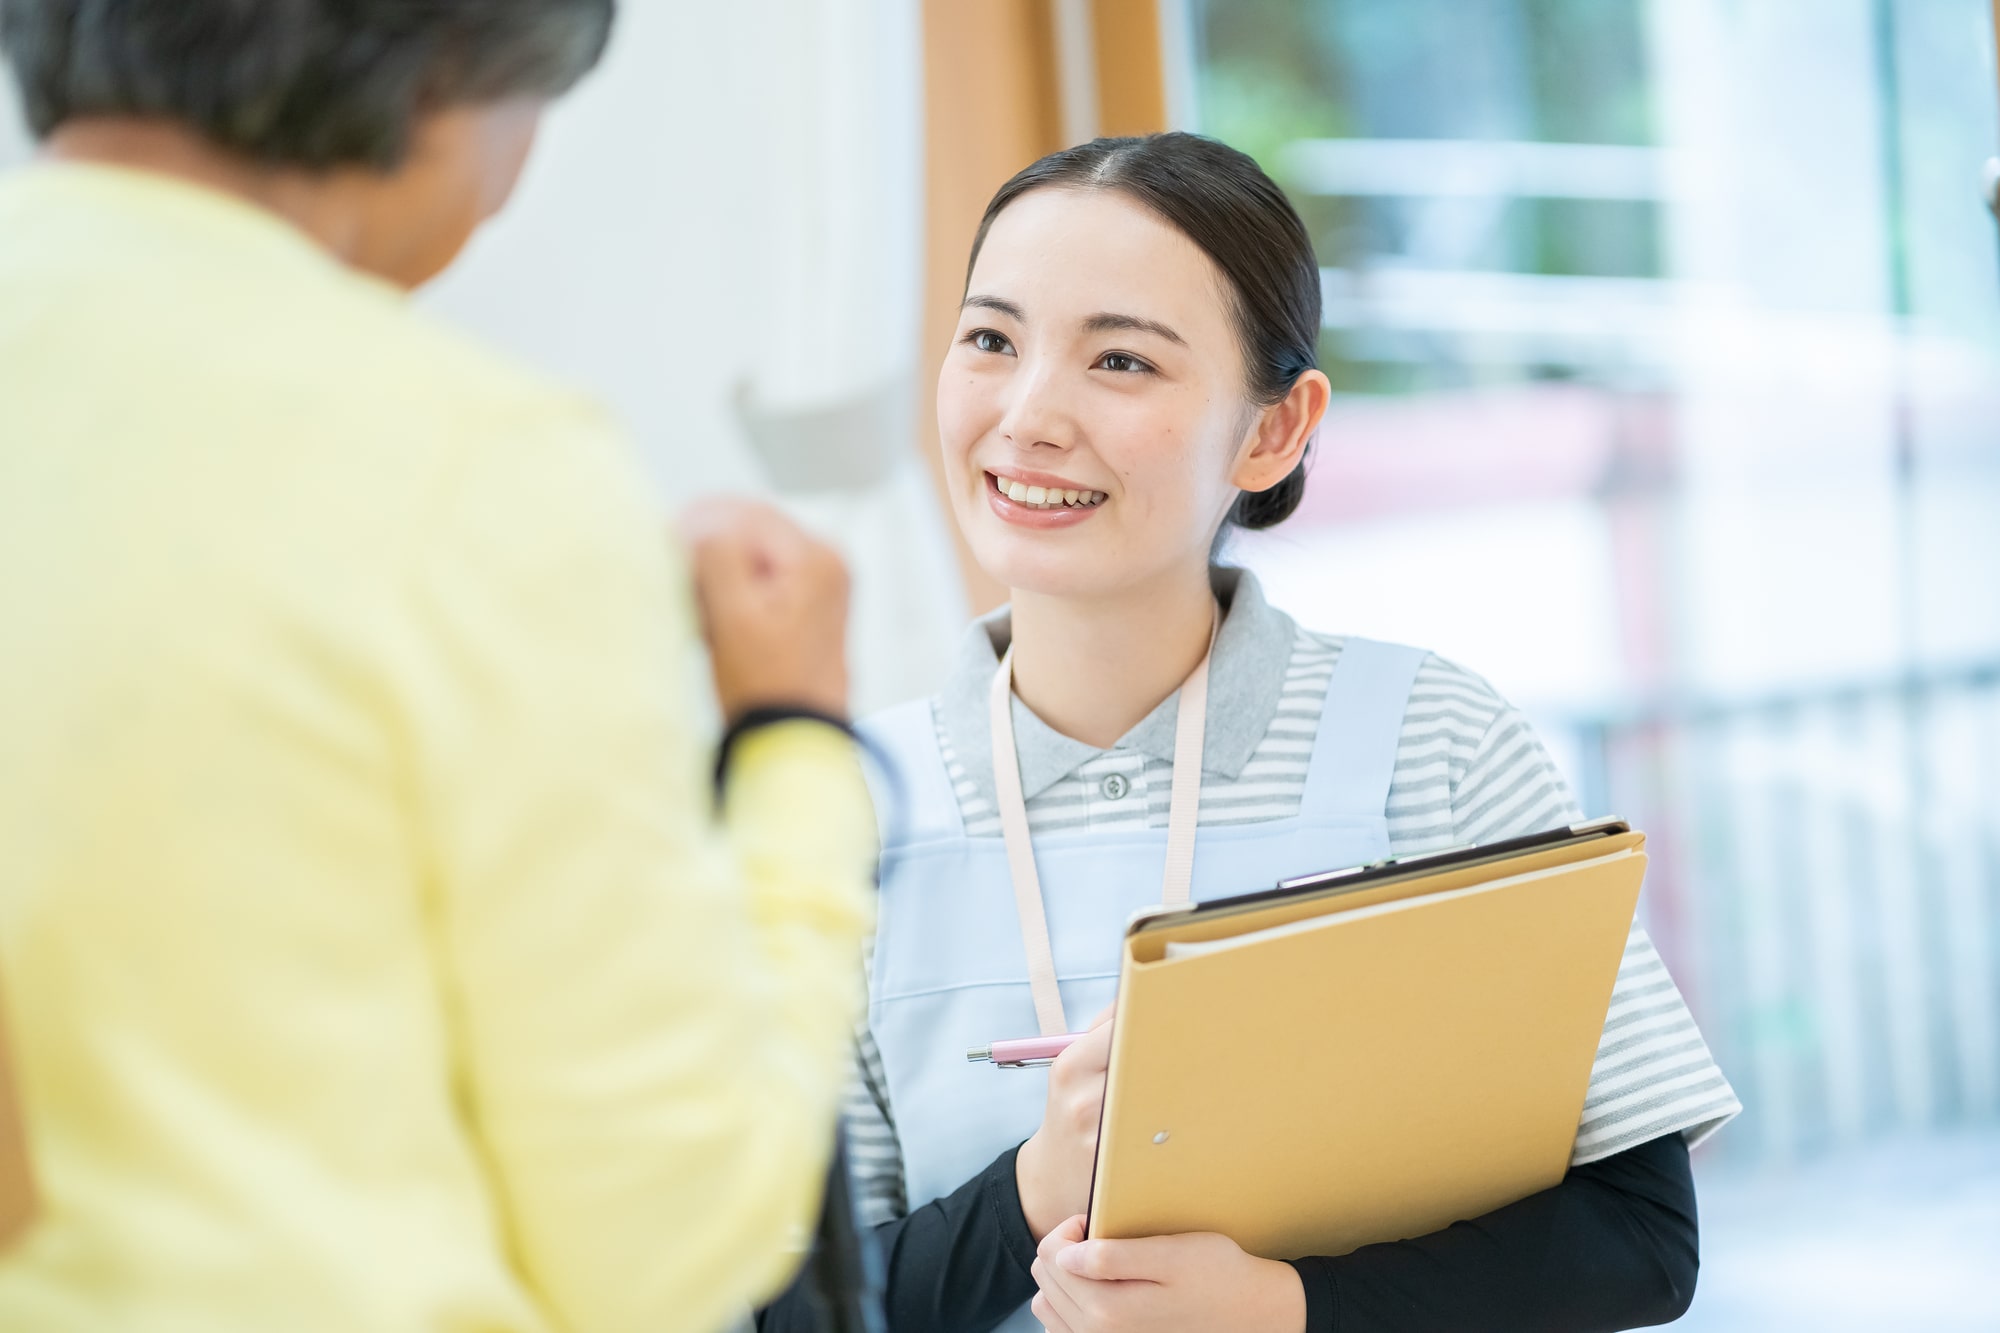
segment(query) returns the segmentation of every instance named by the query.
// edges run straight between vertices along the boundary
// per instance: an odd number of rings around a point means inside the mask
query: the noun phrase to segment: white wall
[[[672,507],[714,490],[782,491],[794,512],[843,546],[855,568],[854,687],[859,711],[929,691],[945,669],[963,609],[947,539],[914,450],[921,247],[921,62],[916,0],[767,0],[752,5],[626,5],[608,63],[556,111],[518,199],[424,301],[532,361],[596,391],[630,423]],[[807,494],[749,446],[738,400],[753,404],[772,441],[853,454],[857,485]],[[870,404],[882,428],[859,440],[818,414]]]
[[[423,295],[424,304],[543,368],[592,389],[616,406],[639,439],[663,484],[677,497],[719,487],[759,486],[764,480],[740,441],[729,404],[729,385],[753,366],[760,319],[771,298],[770,265],[757,262],[766,238],[760,126],[741,90],[755,75],[741,23],[729,6],[627,5],[607,64],[553,112],[517,197],[453,269]]]

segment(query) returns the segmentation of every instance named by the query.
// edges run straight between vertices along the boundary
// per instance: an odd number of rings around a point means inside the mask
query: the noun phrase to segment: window
[[[1537,718],[1592,813],[1624,813],[1652,835],[1649,921],[1749,1110],[1715,1150],[1722,1162],[1812,1162],[1886,1139],[2000,1125],[2000,233],[1981,202],[1982,166],[2000,139],[1989,0],[1324,0],[1216,0],[1194,8],[1199,127],[1252,152],[1293,195],[1326,270],[1323,363],[1337,388],[1305,505],[1292,525],[1244,540],[1236,552],[1308,624],[1423,643],[1487,673]]]

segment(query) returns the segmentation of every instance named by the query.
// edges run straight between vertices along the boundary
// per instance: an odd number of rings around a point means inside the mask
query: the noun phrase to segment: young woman
[[[1302,222],[1250,159],[1209,139],[1173,134],[1090,143],[1037,162],[999,190],[975,240],[961,318],[937,391],[945,469],[955,515],[982,567],[1012,589],[1011,608],[974,625],[943,693],[876,718],[869,730],[895,756],[906,789],[888,824],[869,1016],[849,1131],[886,1258],[893,1329],[1242,1330],[1610,1329],[1670,1321],[1690,1300],[1698,1253],[1688,1147],[1738,1108],[1644,933],[1635,928],[1611,1007],[1569,1175],[1557,1188],[1440,1234],[1328,1258],[1267,1262],[1214,1235],[1086,1243],[1081,1240],[1110,1033],[1101,1023],[1042,1074],[967,1064],[967,1047],[1088,1019],[1111,1002],[1123,924],[1133,910],[1177,894],[1221,895],[1305,871],[1520,835],[1580,817],[1560,777],[1523,719],[1475,675],[1415,649],[1307,632],[1266,603],[1251,575],[1211,564],[1226,525],[1269,527],[1295,509],[1330,385],[1315,367],[1320,274]]]

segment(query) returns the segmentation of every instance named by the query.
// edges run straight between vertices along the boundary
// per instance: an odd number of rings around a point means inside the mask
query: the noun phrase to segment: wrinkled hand
[[[1044,1118],[1034,1135],[1020,1149],[1016,1159],[1016,1183],[1025,1217],[1033,1236],[1045,1236],[1065,1218],[1087,1210],[1111,1043],[1113,1008],[1107,1008],[1093,1020],[1086,1035],[1060,1054],[1050,1067]]]
[[[847,715],[846,634],[849,578],[840,557],[773,507],[749,500],[712,499],[687,512],[680,527],[689,549],[703,635],[709,646],[716,691],[726,721],[733,721],[754,708],[776,706],[806,707],[842,719]]]
[[[1031,1310],[1051,1333],[1303,1333],[1306,1313],[1303,1285],[1290,1265],[1249,1256],[1225,1235],[1196,1233],[1132,1240],[1085,1240],[1085,1218],[1076,1215],[1043,1239],[1032,1271],[1039,1288]]]

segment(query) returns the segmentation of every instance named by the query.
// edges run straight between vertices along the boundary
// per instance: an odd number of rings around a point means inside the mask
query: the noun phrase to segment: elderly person
[[[844,578],[835,559],[766,511],[716,510],[697,541],[691,581],[658,529],[626,439],[594,408],[414,313],[401,293],[440,271],[511,191],[545,105],[589,71],[608,36],[612,0],[0,0],[0,32],[44,160],[0,185],[0,952],[44,1214],[0,1264],[0,1329],[65,1330],[662,1330],[711,1327],[776,1286],[816,1201],[858,999],[858,950],[871,908],[873,820],[842,715]],[[719,818],[698,696],[696,593],[729,731]]]

